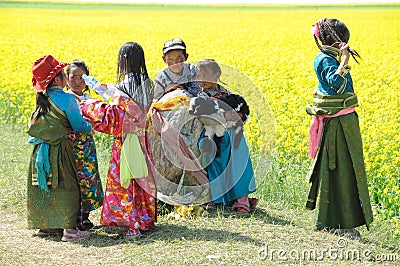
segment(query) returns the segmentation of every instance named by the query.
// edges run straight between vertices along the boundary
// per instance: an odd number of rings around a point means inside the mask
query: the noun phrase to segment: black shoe
[[[77,226],[79,229],[79,230],[84,231],[86,231],[93,228],[94,226],[94,224],[88,219],[84,219],[82,222],[82,224]]]

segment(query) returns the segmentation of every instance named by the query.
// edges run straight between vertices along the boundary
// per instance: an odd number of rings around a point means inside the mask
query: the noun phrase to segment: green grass
[[[315,212],[306,211],[303,206],[308,185],[305,181],[300,181],[304,176],[305,166],[292,163],[280,165],[277,159],[270,160],[264,181],[258,188],[258,196],[262,198],[259,207],[249,216],[236,214],[227,209],[220,208],[211,211],[205,216],[183,222],[167,220],[168,208],[160,204],[159,220],[155,231],[135,240],[126,240],[121,237],[122,231],[117,228],[104,228],[99,225],[99,209],[90,216],[96,226],[90,238],[76,243],[62,243],[58,237],[35,237],[35,231],[26,229],[26,177],[29,157],[32,149],[27,142],[27,136],[22,127],[0,126],[0,192],[1,196],[0,207],[0,265],[275,265],[279,264],[332,265],[362,265],[373,263],[376,258],[386,257],[387,261],[381,265],[396,265],[400,260],[400,240],[395,238],[390,223],[383,221],[373,221],[370,232],[361,227],[362,241],[343,240],[331,234],[314,231]],[[98,142],[99,163],[103,179],[106,174],[109,156],[109,141],[105,138]],[[350,254],[360,254],[360,261],[354,261],[353,257],[345,257]],[[311,255],[301,262],[300,257],[303,252]],[[346,246],[339,249],[339,241],[345,241]]]

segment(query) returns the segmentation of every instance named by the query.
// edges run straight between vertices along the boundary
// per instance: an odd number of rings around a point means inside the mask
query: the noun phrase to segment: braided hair
[[[142,109],[146,106],[150,105],[153,99],[153,83],[148,75],[145,60],[144,51],[140,44],[133,42],[126,42],[120,49],[118,54],[117,77],[118,86],[116,87],[127,95],[139,105]],[[128,81],[124,78],[128,74]]]
[[[319,30],[319,34],[318,38],[314,33],[314,39],[317,45],[321,52],[325,53],[323,47],[319,44],[319,40],[321,41],[322,45],[326,45],[331,46],[336,43],[348,42],[350,35],[350,33],[346,25],[342,21],[335,19],[329,19],[325,18],[317,21],[317,26]],[[361,58],[361,57],[357,51],[349,47],[349,51],[354,60],[359,63],[356,57]]]
[[[47,93],[43,92],[37,92],[36,97],[36,107],[34,112],[32,116],[32,121],[36,121],[40,116],[45,114],[49,112],[50,108],[50,104]],[[65,75],[62,69],[50,82],[46,87],[46,89],[52,87],[56,77],[58,77],[62,80],[64,80],[65,76]]]

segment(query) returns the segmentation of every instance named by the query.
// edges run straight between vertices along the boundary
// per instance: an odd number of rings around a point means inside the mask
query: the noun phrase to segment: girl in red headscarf
[[[33,87],[37,93],[36,100],[36,107],[30,119],[28,133],[31,137],[28,142],[34,146],[30,161],[27,188],[27,205],[28,227],[34,229],[40,228],[39,235],[63,234],[62,241],[71,241],[89,237],[90,233],[76,228],[80,199],[80,195],[74,158],[73,141],[69,136],[75,131],[85,133],[91,132],[91,125],[83,119],[78,106],[73,96],[64,92],[63,88],[67,85],[67,78],[62,69],[69,64],[60,62],[50,55],[46,55],[35,62],[32,68],[33,78]]]

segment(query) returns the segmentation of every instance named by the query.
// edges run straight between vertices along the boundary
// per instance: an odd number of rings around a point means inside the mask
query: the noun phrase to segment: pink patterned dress
[[[101,100],[92,99],[82,102],[82,114],[92,122],[93,129],[97,131],[115,136],[111,154],[110,165],[107,177],[105,197],[100,220],[101,225],[124,227],[146,231],[154,229],[155,224],[157,217],[157,208],[155,178],[155,172],[149,145],[146,128],[147,121],[146,117],[147,109],[143,111],[134,101],[129,98],[122,96],[116,96],[109,105]],[[120,159],[122,146],[127,133],[134,133],[138,137],[140,144],[148,169],[148,176],[144,178],[131,179],[128,189],[120,185]]]

